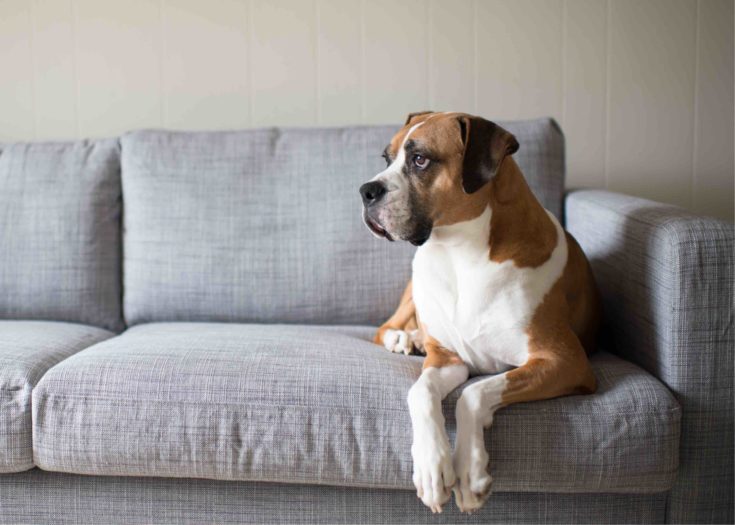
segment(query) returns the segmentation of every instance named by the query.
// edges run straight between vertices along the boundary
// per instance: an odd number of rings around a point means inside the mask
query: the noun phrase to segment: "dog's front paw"
[[[452,463],[451,452],[448,443],[436,443],[431,440],[426,441],[414,442],[412,450],[414,464],[413,481],[417,491],[417,495],[427,507],[431,509],[433,513],[440,513],[444,504],[451,498],[451,492],[456,480]]]
[[[471,454],[464,454],[459,451],[455,456],[455,463],[457,482],[453,489],[456,503],[460,511],[470,513],[482,507],[491,493],[492,478],[487,471],[487,455],[485,451],[477,451],[474,459]]]
[[[409,356],[413,351],[414,347],[413,339],[410,333],[403,330],[387,329],[383,335],[383,346],[388,350],[394,353],[402,353]]]

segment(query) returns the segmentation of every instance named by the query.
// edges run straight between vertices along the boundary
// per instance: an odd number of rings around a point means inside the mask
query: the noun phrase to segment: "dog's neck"
[[[427,244],[460,247],[467,249],[473,252],[487,252],[491,225],[492,209],[488,203],[479,215],[471,219],[449,225],[434,227]]]
[[[493,212],[491,223],[489,242],[491,260],[498,262],[513,260],[517,267],[537,267],[547,261],[558,242],[556,226],[549,215],[533,194],[515,161],[510,157],[506,157],[498,174],[492,182],[491,205]]]
[[[475,206],[480,211],[475,217],[450,225],[435,227],[427,243],[461,247],[470,252],[489,254],[489,258],[495,262],[503,262],[511,258],[518,267],[537,267],[548,259],[557,243],[556,227],[545,210],[532,193],[520,169],[511,157],[506,157],[502,163],[495,178],[475,197],[482,199],[481,206]]]

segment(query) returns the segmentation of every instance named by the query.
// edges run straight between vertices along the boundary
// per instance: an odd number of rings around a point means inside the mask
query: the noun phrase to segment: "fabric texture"
[[[441,514],[433,514],[409,491],[262,483],[234,482],[194,479],[178,479],[84,476],[46,472],[37,470],[0,477],[0,524],[80,524],[103,523],[127,524],[278,523],[290,524],[359,523],[369,524],[462,523],[596,523],[662,523],[665,512],[665,493],[647,495],[502,493],[492,494],[486,506],[471,515],[460,514],[452,501]]]
[[[409,278],[413,248],[407,243],[392,243],[374,238],[362,222],[359,187],[385,167],[381,154],[397,126],[318,129],[265,129],[244,131],[188,133],[143,130],[122,137],[122,174],[125,197],[125,316],[129,325],[158,321],[278,322],[336,324],[379,324],[392,313]],[[515,157],[542,203],[559,216],[564,186],[564,138],[552,119],[502,123],[518,137],[521,147]]]
[[[590,259],[604,299],[609,333],[614,339],[615,352],[645,368],[669,387],[682,406],[680,471],[668,504],[668,522],[733,523],[733,367],[734,337],[733,324],[733,225],[718,220],[695,216],[679,208],[650,201],[602,191],[579,191],[569,195],[566,205],[567,225]]]
[[[98,328],[58,322],[22,321],[0,321],[0,473],[17,472],[33,468],[31,392],[36,383],[47,370],[65,358],[85,348],[114,334]]]
[[[122,331],[121,254],[120,226],[121,198],[119,144],[116,139],[65,143],[0,144],[0,281],[0,319],[31,319],[73,322],[92,325],[115,331]]]
[[[47,372],[33,392],[35,461],[44,470],[85,474],[204,478],[411,489],[411,425],[405,399],[409,388],[420,373],[422,358],[392,354],[368,341],[375,328],[185,323],[138,325],[122,335],[74,355]],[[650,493],[668,490],[676,474],[680,409],[667,389],[638,367],[601,352],[592,361],[599,384],[599,393],[516,405],[500,411],[486,437],[497,492],[595,492]],[[454,407],[459,390],[447,398],[444,409],[451,438],[454,434]]]

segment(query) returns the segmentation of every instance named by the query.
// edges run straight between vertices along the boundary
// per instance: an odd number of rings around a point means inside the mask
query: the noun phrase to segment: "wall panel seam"
[[[478,78],[479,74],[478,59],[478,0],[473,0],[473,30],[473,92],[473,113],[478,115]]]
[[[366,19],[365,4],[366,0],[361,0],[360,3],[360,93],[361,115],[361,120],[364,122],[366,118],[366,48]]]
[[[37,99],[37,64],[35,35],[36,27],[35,0],[28,2],[28,13],[29,35],[28,41],[30,50],[31,68],[31,87],[32,131],[34,140],[38,140],[38,127],[39,113]]]
[[[169,125],[169,105],[166,75],[165,64],[167,60],[167,54],[166,23],[164,14],[167,13],[166,0],[160,0],[159,4],[160,16],[160,54],[159,73],[161,90],[161,99],[160,103],[161,121],[164,128]]]
[[[74,110],[76,134],[76,139],[81,139],[80,94],[80,85],[78,59],[78,47],[77,26],[75,0],[69,0],[72,46],[72,63],[74,79],[74,102],[75,106]]]
[[[254,15],[253,4],[253,0],[248,0],[245,5],[246,11],[245,30],[246,28],[246,57],[247,79],[248,103],[248,119],[249,127],[253,127],[254,117],[254,109],[253,70],[252,65],[253,41],[253,19]]]
[[[322,107],[321,84],[321,57],[320,34],[321,30],[320,9],[320,0],[314,0],[314,13],[315,21],[314,44],[316,78],[315,83],[316,109],[316,121],[317,125],[321,125],[322,121]]]
[[[560,92],[561,104],[561,125],[563,130],[566,121],[566,109],[567,67],[567,38],[567,23],[568,11],[567,0],[561,0],[561,34],[561,88]],[[566,174],[568,177],[568,169]]]
[[[696,199],[695,195],[696,191],[697,174],[698,135],[699,113],[698,109],[699,83],[700,85],[699,72],[700,42],[701,37],[700,30],[700,22],[701,0],[697,0],[695,16],[695,40],[694,63],[694,78],[693,101],[693,115],[692,156],[692,167],[690,177],[690,194],[689,205],[690,209],[695,209]]]
[[[319,125],[319,92],[318,81],[319,83],[317,64],[317,46],[316,41],[318,38],[318,34],[316,26],[316,4],[317,0],[311,0],[312,5],[311,14],[314,18],[309,25],[309,27],[312,33],[312,47],[311,52],[314,65],[312,72],[312,77],[314,81],[312,94],[313,98],[311,122],[315,122]]]
[[[426,73],[427,93],[427,102],[428,106],[425,110],[435,110],[440,108],[434,108],[434,97],[435,99],[433,76],[433,70],[432,65],[434,58],[433,42],[430,36],[433,22],[432,10],[433,2],[430,0],[426,2],[426,17],[425,32],[427,75]]]
[[[612,5],[611,0],[606,0],[605,29],[605,110],[604,115],[605,123],[604,156],[603,165],[604,181],[606,190],[610,188],[609,180],[610,176],[609,169],[610,120],[611,87],[611,64],[612,30]]]
[[[164,4],[165,0],[159,0],[158,4],[159,30],[158,61],[158,78],[159,106],[158,110],[159,114],[159,125],[162,127],[166,127],[165,105],[164,82],[164,38],[163,34],[164,18]]]

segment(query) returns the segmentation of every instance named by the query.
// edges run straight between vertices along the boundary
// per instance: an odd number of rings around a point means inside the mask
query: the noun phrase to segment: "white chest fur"
[[[565,235],[557,220],[549,213],[557,232],[557,244],[548,260],[537,268],[519,268],[511,261],[497,263],[490,260],[488,248],[491,209],[487,208],[478,218],[453,225],[435,228],[429,240],[417,250],[413,262],[413,293],[418,315],[430,335],[448,349],[458,353],[474,374],[501,372],[526,363],[529,354],[527,330],[532,317],[546,294],[563,273],[568,253]]]

